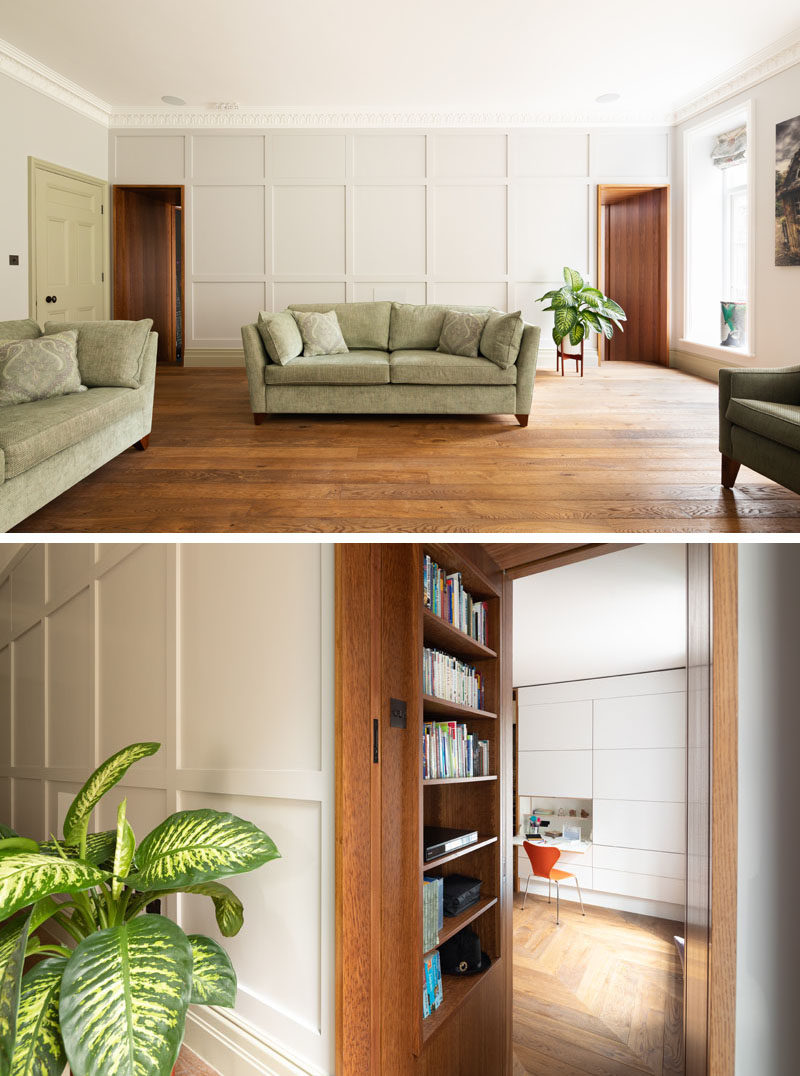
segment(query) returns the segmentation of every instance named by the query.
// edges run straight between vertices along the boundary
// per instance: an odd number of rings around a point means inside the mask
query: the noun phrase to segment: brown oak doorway
[[[633,360],[669,365],[668,293],[669,281],[669,186],[632,186],[599,184],[598,189],[598,287],[623,307],[627,315],[623,333],[616,332],[610,341],[600,337],[599,346],[600,361]]]
[[[158,333],[158,362],[182,366],[184,350],[184,265],[185,231],[183,222],[184,186],[124,186],[113,187],[113,309],[115,318],[135,320],[153,318],[153,330]]]

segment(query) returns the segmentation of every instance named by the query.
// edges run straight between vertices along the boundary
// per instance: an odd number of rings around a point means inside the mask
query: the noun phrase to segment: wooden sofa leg
[[[253,412],[253,420],[255,425],[259,425],[262,424],[266,414],[265,412]]]
[[[529,422],[529,414],[518,414],[515,416],[521,427],[527,427]]]
[[[135,443],[135,448],[140,451],[146,450],[149,444],[150,434],[147,434]]]
[[[722,485],[727,488],[733,487],[741,465],[740,463],[723,454],[721,456],[721,475]]]

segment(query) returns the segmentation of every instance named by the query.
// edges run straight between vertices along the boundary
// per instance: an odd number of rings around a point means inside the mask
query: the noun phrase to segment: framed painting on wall
[[[776,124],[776,203],[775,266],[800,266],[800,116]]]

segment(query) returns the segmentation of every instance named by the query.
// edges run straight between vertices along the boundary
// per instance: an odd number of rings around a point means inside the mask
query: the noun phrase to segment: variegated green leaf
[[[80,845],[83,837],[86,833],[89,817],[92,811],[104,794],[112,788],[124,775],[133,763],[158,751],[161,745],[153,742],[143,742],[130,745],[120,750],[100,765],[88,779],[73,801],[67,813],[64,823],[64,838],[67,844]]]
[[[0,920],[5,919],[19,909],[36,902],[45,897],[61,893],[75,893],[100,884],[109,877],[108,873],[83,862],[57,859],[48,855],[22,853],[0,858]]]
[[[22,852],[39,852],[39,847],[38,843],[30,839],[21,837],[8,837],[0,840],[0,856]]]
[[[571,330],[569,338],[572,345],[577,346],[584,338],[585,329],[582,321],[578,320]]]
[[[624,311],[615,301],[606,298],[605,301],[606,312],[611,316],[615,316],[618,320],[628,320]]]
[[[127,875],[132,863],[135,849],[135,838],[134,833],[126,817],[127,800],[123,799],[118,808],[118,819],[113,867],[112,895],[116,900],[120,896],[123,886],[121,878]]]
[[[191,1004],[201,1004],[233,1007],[236,1000],[237,984],[236,975],[228,955],[218,943],[208,937],[200,935],[189,935],[193,955]]]
[[[43,960],[24,976],[20,998],[16,1039],[10,1076],[61,1076],[67,1061],[59,1025],[59,998],[63,973],[67,963],[67,957],[57,957]]]
[[[18,834],[10,827],[0,822],[0,838],[4,838],[2,839],[18,836]]]
[[[10,1073],[17,1025],[17,1019],[21,982],[32,909],[14,917],[0,925],[0,1076],[6,1076]]]
[[[249,871],[279,856],[279,852],[270,838],[255,825],[231,814],[207,809],[177,812],[165,820],[142,841],[136,853],[138,872],[126,879],[126,884],[141,891],[161,891],[190,886]]]
[[[66,844],[52,840],[41,844],[39,850],[44,854],[62,858],[65,856],[70,859],[83,859],[84,862],[110,869],[113,863],[116,840],[116,830],[111,830],[87,835],[85,855],[81,857],[80,845]]]
[[[146,915],[90,935],[76,947],[64,973],[60,1005],[61,1028],[72,1072],[88,1076],[169,1076],[177,1056],[183,1036],[186,1011],[191,997],[192,949],[189,940],[177,925],[162,916]]]
[[[554,317],[554,321],[553,338],[556,343],[560,343],[563,338],[568,335],[577,320],[577,311],[573,308],[563,308],[555,310]]]
[[[243,905],[237,896],[226,886],[219,882],[206,882],[178,889],[147,893],[136,899],[141,905],[148,904],[150,900],[176,893],[188,893],[208,896],[214,902],[216,921],[221,933],[227,937],[235,936],[243,926]]]
[[[584,286],[584,282],[582,277],[577,271],[567,267],[564,267],[563,272],[564,279],[567,285],[576,291],[582,289]]]
[[[613,338],[614,327],[609,319],[599,314],[599,319],[601,323],[604,336],[608,339]]]

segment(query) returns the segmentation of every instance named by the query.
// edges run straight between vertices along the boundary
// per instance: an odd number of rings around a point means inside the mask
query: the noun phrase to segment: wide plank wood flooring
[[[675,1076],[684,1072],[682,1036],[682,971],[672,936],[684,934],[681,923],[587,906],[585,918],[573,901],[561,902],[561,926],[555,926],[555,896],[550,906],[545,897],[530,895],[523,911],[521,893],[514,899],[514,1007],[513,1018],[514,1076]]]
[[[18,526],[24,532],[301,532],[705,532],[800,531],[800,497],[743,467],[734,492],[720,486],[716,385],[674,370],[635,363],[609,363],[580,377],[543,370],[537,375],[530,426],[521,429],[512,416],[281,416],[253,426],[244,371],[233,369],[159,369],[153,430],[148,451],[128,450]]]

